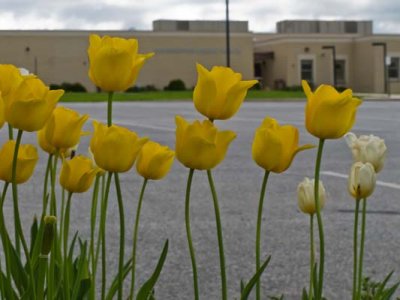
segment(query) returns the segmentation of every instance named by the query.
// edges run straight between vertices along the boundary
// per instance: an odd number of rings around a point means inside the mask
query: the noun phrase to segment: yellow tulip
[[[236,133],[229,131],[219,131],[208,119],[202,122],[196,121],[190,125],[182,116],[176,116],[176,155],[178,160],[185,166],[192,169],[205,170],[211,169],[218,165],[225,157],[229,145],[236,136]]]
[[[108,92],[117,91],[124,91],[133,86],[138,76],[140,70],[146,61],[148,59],[154,55],[154,53],[142,54],[138,54],[138,41],[135,39],[127,39],[105,36],[101,38],[100,36],[93,34],[90,37],[88,53],[90,63],[89,76],[93,83],[103,90]]]
[[[341,137],[351,129],[355,121],[357,107],[361,104],[361,100],[352,96],[352,90],[348,89],[339,94],[334,87],[327,85],[320,85],[314,93],[311,90],[307,82],[303,79],[302,83],[303,89],[307,97],[307,102],[305,110],[305,124],[308,131],[315,136],[322,139],[336,139]]]
[[[45,124],[50,117],[58,101],[65,91],[61,90],[51,90],[38,78],[31,76],[25,76],[20,84],[10,92],[8,98],[5,98],[5,120],[15,128],[26,131],[31,132],[39,130],[44,127]]]
[[[4,116],[4,102],[2,96],[0,91],[0,130],[4,124],[5,121]]]
[[[80,155],[79,155],[69,160],[64,160],[63,163],[60,176],[60,183],[62,187],[71,193],[82,193],[87,191],[90,187],[99,169],[93,165],[91,159]]]
[[[276,120],[268,117],[266,117],[263,121],[260,127],[256,129],[252,147],[252,156],[254,161],[261,167],[270,172],[280,173],[288,169],[295,155],[299,152],[314,147],[313,145],[304,145],[299,147],[298,143],[299,141],[299,133],[296,127],[289,125],[280,126]]]
[[[198,80],[193,93],[194,105],[199,112],[211,120],[223,120],[231,118],[239,109],[246,96],[248,89],[258,82],[257,80],[241,81],[242,77],[240,73],[235,73],[232,69],[227,67],[215,66],[209,71],[200,64],[197,64]]]
[[[11,91],[15,88],[23,81],[23,77],[20,72],[20,71],[16,66],[9,64],[0,64],[0,91],[4,100],[8,99],[8,97]]]
[[[17,158],[16,179],[16,183],[18,184],[26,182],[31,176],[33,172],[39,157],[36,148],[32,145],[26,144],[28,145],[20,145]],[[0,150],[0,180],[8,182],[12,182],[12,168],[14,153],[15,145],[17,143],[13,140],[11,140],[6,142]]]
[[[148,140],[147,138],[139,138],[136,133],[120,126],[113,125],[109,127],[98,122],[94,121],[93,123],[94,129],[94,133],[90,143],[90,148],[93,154],[96,165],[107,171],[114,172],[126,172],[132,167],[139,152],[142,147]]]
[[[39,144],[42,148],[44,150],[49,153],[55,153],[54,150],[57,150],[64,153],[67,149],[72,148],[79,143],[80,138],[83,133],[81,128],[90,116],[86,114],[82,115],[75,111],[64,107],[56,107],[54,110],[49,120],[44,127],[38,133]]]
[[[138,156],[136,165],[136,169],[139,174],[143,177],[147,179],[156,180],[161,179],[166,176],[170,169],[173,163],[175,153],[170,149],[166,146],[162,146],[157,143],[152,141],[148,141],[142,148]]]

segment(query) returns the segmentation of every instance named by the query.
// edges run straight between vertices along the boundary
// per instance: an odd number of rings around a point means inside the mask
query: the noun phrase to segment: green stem
[[[119,255],[118,286],[118,300],[122,300],[123,296],[123,272],[124,260],[125,238],[125,218],[124,213],[123,200],[121,190],[119,177],[118,173],[114,173],[115,183],[116,187],[118,204],[120,221],[120,251]]]
[[[315,257],[314,240],[314,214],[310,214],[310,274],[309,293],[309,299],[313,299],[313,290],[314,272]]]
[[[60,216],[60,229],[59,242],[60,248],[63,248],[63,244],[64,240],[63,238],[63,234],[61,234],[62,230],[64,230],[64,225],[65,219],[64,221],[65,215],[65,190],[66,189],[62,188],[61,199]]]
[[[319,183],[320,169],[322,157],[323,148],[324,144],[324,139],[320,139],[319,142],[318,151],[316,160],[315,173],[315,183],[314,188],[315,202],[317,218],[320,245],[319,249],[320,253],[319,265],[319,269],[318,276],[319,274],[318,287],[318,295],[315,295],[316,300],[322,299],[323,291],[324,267],[324,254],[325,256],[324,247],[324,237],[323,220],[322,222],[319,194]]]
[[[44,182],[43,190],[42,209],[42,219],[46,214],[48,202],[47,192],[48,186],[48,181],[49,175],[51,171],[52,161],[53,155],[49,153],[46,168]]]
[[[195,300],[199,300],[198,278],[197,273],[197,266],[195,256],[195,251],[193,246],[191,234],[190,219],[190,193],[194,169],[190,169],[189,172],[187,183],[186,191],[185,208],[185,221],[187,237],[188,244],[190,256],[191,258],[193,277],[194,292],[194,296]]]
[[[24,236],[21,222],[20,217],[18,201],[18,193],[16,179],[17,166],[19,147],[20,147],[23,131],[24,130],[18,130],[18,133],[15,146],[13,159],[12,170],[12,192],[13,196],[14,216],[15,220],[16,242],[16,250],[19,255],[19,241],[21,241],[25,256],[26,256],[26,261],[30,277],[30,283],[32,290],[33,294],[32,295],[34,300],[36,297],[34,279],[30,256],[29,250]]]
[[[59,157],[57,152],[54,157],[53,166],[51,174],[51,193],[50,210],[50,214],[56,217],[57,217],[57,213],[56,196],[56,185],[57,169],[58,159]]]
[[[132,255],[132,273],[131,278],[130,299],[134,299],[135,278],[136,262],[136,252],[137,240],[139,224],[140,215],[143,197],[148,180],[144,179],[141,190],[137,208],[136,215],[134,230],[133,236]]]
[[[106,219],[108,200],[112,176],[112,172],[108,172],[108,176],[106,186],[105,192],[102,203],[100,221],[101,244],[102,250],[102,279],[101,284],[102,282],[101,291],[101,299],[103,300],[105,299],[106,277],[106,228],[105,230],[106,224]]]
[[[107,115],[107,122],[109,128],[112,124],[112,104],[113,94],[114,94],[113,92],[109,92],[108,94],[108,98]]]
[[[12,124],[11,126],[8,122],[8,130],[9,140],[13,140],[14,139],[13,134],[13,129]]]
[[[97,265],[96,258],[94,248],[94,244],[95,240],[94,239],[96,223],[98,198],[99,186],[99,184],[101,175],[97,174],[96,177],[93,190],[91,212],[91,216],[90,239],[90,247],[89,260],[91,261],[92,269],[92,283],[90,287],[90,299],[95,299],[96,275],[96,263]]]
[[[366,211],[367,199],[365,198],[363,199],[362,200],[362,214],[361,229],[360,250],[358,268],[358,280],[357,295],[357,299],[359,300],[361,299],[362,281],[363,263],[364,249],[365,235],[366,215]]]
[[[43,300],[44,298],[44,286],[46,271],[48,263],[48,255],[40,255],[39,258],[39,265],[37,279],[38,277],[37,284],[37,299],[39,300]]]
[[[357,292],[357,262],[358,262],[357,258],[357,254],[358,234],[358,223],[359,205],[360,199],[356,199],[355,214],[355,218],[353,236],[353,277],[352,300],[356,300]]]
[[[47,279],[47,299],[54,299],[55,287],[55,275],[56,257],[58,257],[59,251],[58,234],[57,230],[55,230],[54,242],[53,242],[51,251],[49,269]],[[56,191],[55,193],[56,187],[57,168],[58,160],[58,153],[55,153],[53,159],[53,163],[50,174],[51,178],[51,186],[50,209],[50,214],[57,217],[56,198]]]
[[[261,250],[261,225],[262,221],[263,205],[267,183],[270,172],[266,170],[264,174],[260,195],[259,202],[257,219],[256,238],[256,273],[259,269],[261,264],[260,260],[261,260],[260,256]],[[256,284],[256,299],[259,300],[261,299],[261,290],[260,277],[259,277]]]
[[[12,168],[12,194],[13,198],[14,214],[15,237],[16,250],[18,255],[20,255],[20,244],[19,227],[18,222],[20,222],[19,219],[18,195],[18,191],[16,181],[17,159],[23,132],[22,130],[18,130],[18,135],[15,144],[13,159]],[[18,211],[18,216],[17,214]]]
[[[68,237],[69,233],[70,215],[72,194],[74,194],[70,192],[68,194],[67,202],[65,210],[63,229],[63,237],[64,259],[64,281],[65,287],[64,285],[66,299],[70,299],[69,273],[68,258]]]
[[[225,262],[224,249],[223,242],[222,227],[219,208],[217,195],[214,184],[212,176],[211,170],[207,170],[208,182],[209,180],[210,187],[212,194],[214,206],[216,222],[218,241],[219,248],[220,264],[221,278],[222,298],[223,300],[227,300],[227,290],[226,277]]]
[[[10,249],[9,251],[10,243],[10,239],[5,225],[3,207],[9,184],[9,182],[5,182],[3,187],[3,191],[1,196],[0,211],[0,232],[3,245],[6,264],[6,271],[7,285],[12,287],[11,270]],[[14,294],[10,291],[11,298],[14,299]]]

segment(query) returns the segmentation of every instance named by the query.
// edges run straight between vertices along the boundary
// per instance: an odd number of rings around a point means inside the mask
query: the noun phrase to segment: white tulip
[[[301,211],[308,214],[312,214],[316,213],[316,210],[314,194],[314,186],[315,182],[314,179],[310,179],[306,177],[298,186],[297,190],[298,200],[298,205]],[[319,182],[319,192],[318,190],[319,198],[320,210],[322,210],[325,204],[325,189],[321,180]]]
[[[365,163],[367,162],[371,163],[374,167],[376,173],[383,169],[387,148],[384,140],[376,136],[372,135],[361,135],[358,139],[355,134],[350,132],[345,135],[345,139],[352,152],[354,162],[358,162],[357,161]]]
[[[376,182],[376,174],[373,165],[370,163],[355,162],[352,166],[350,173],[348,184],[349,192],[355,199],[359,199],[366,198],[372,194],[374,190]]]

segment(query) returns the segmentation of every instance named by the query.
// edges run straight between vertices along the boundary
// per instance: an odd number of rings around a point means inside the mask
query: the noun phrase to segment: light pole
[[[383,47],[383,57],[384,75],[384,92],[390,96],[390,88],[388,80],[388,76],[386,60],[387,52],[387,44],[384,42],[376,42],[372,43],[372,46],[378,46]]]
[[[226,66],[229,67],[230,67],[230,33],[229,16],[229,0],[226,0]]]
[[[335,88],[337,86],[336,71],[336,50],[335,46],[331,45],[326,45],[328,46],[322,46],[322,49],[332,50],[333,69],[333,84]]]

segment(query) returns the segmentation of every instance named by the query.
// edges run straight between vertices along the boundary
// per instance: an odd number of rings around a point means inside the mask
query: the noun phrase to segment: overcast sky
[[[0,0],[0,29],[127,29],[150,30],[154,19],[202,19],[225,19],[225,0]],[[276,0],[230,0],[230,11],[231,19],[238,20],[248,20],[250,29],[258,32],[262,31],[273,32],[277,21],[285,19],[320,19],[335,20],[339,19],[352,20],[374,20],[374,33],[400,33],[400,0]]]

